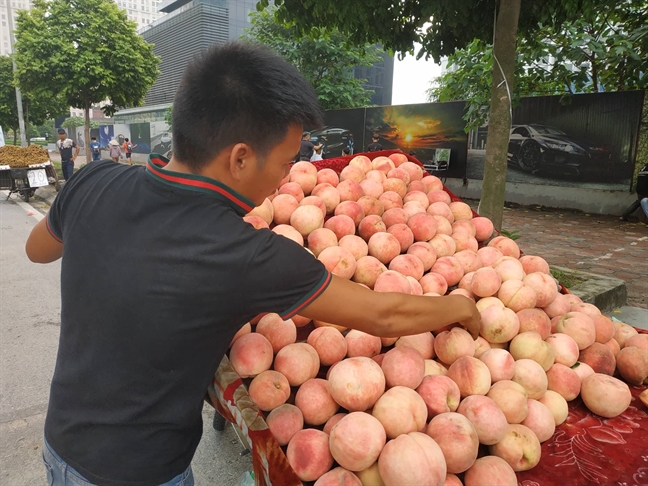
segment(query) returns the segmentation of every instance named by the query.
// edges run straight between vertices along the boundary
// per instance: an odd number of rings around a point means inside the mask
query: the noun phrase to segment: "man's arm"
[[[416,296],[399,293],[381,293],[370,290],[334,275],[332,281],[326,290],[311,304],[299,313],[306,317],[332,323],[382,337],[396,337],[433,331],[458,322],[469,331],[475,339],[479,334],[481,320],[479,312],[472,300],[460,295],[440,297]]]
[[[47,217],[38,222],[31,232],[26,243],[25,249],[28,257],[33,263],[50,263],[61,258],[63,250],[63,243],[54,237],[47,227]]]
[[[73,162],[78,156],[80,151],[80,146],[77,144],[75,144],[76,150],[75,149],[75,154],[72,158]]]

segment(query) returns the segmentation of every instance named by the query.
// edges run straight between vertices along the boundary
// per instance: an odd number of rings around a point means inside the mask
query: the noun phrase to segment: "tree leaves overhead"
[[[351,108],[365,106],[369,103],[372,92],[362,87],[364,80],[354,78],[353,68],[357,66],[368,67],[381,60],[375,50],[364,43],[356,44],[338,30],[315,25],[305,33],[295,23],[281,21],[276,17],[276,8],[269,8],[251,14],[251,27],[246,34],[247,39],[268,46],[296,67],[300,72],[313,86],[324,109]]]

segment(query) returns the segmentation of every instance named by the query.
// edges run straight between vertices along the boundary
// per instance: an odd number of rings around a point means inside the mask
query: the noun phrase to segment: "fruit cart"
[[[56,172],[50,161],[39,164],[33,164],[23,168],[13,168],[8,165],[0,166],[0,189],[9,189],[8,199],[15,193],[19,194],[27,203],[34,194],[37,188],[52,184],[56,184],[58,180]]]
[[[646,386],[630,386],[632,401],[629,408],[617,417],[606,419],[590,412],[579,398],[569,402],[569,413],[566,421],[557,427],[552,437],[541,445],[542,457],[540,463],[530,470],[517,473],[518,484],[522,486],[543,486],[566,484],[574,486],[598,485],[648,485],[648,408],[637,398]],[[303,483],[291,467],[285,453],[286,448],[280,446],[268,428],[264,414],[250,397],[248,391],[249,379],[241,379],[225,355],[208,390],[206,399],[217,411],[213,427],[222,431],[221,417],[233,424],[247,449],[251,452],[256,485],[263,486],[298,486],[311,483]],[[328,167],[339,173],[355,155],[322,161],[315,163],[318,169]],[[298,328],[297,342],[304,342],[313,324]],[[394,153],[394,150],[367,154],[370,158]],[[444,187],[453,202],[461,200]],[[421,164],[411,156],[406,156],[411,161]],[[567,289],[561,286],[562,294],[568,293]],[[320,369],[320,375],[325,375],[326,369]],[[648,334],[648,332],[637,329],[639,333]]]

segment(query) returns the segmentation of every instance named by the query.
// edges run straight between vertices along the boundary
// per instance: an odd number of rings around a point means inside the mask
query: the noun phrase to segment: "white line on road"
[[[12,199],[13,203],[14,202],[26,211],[29,215],[34,217],[37,221],[41,221],[44,217],[42,213],[35,208],[29,204],[21,200],[17,199]],[[9,195],[8,191],[4,190],[0,192],[5,198]]]

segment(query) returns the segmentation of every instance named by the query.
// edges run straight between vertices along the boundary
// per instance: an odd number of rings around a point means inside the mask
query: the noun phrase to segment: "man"
[[[132,164],[132,150],[137,146],[136,144],[132,144],[129,140],[129,138],[125,138],[124,141],[123,147],[125,154],[126,160],[131,166]]]
[[[310,132],[304,131],[302,135],[302,139],[300,148],[299,153],[299,161],[310,161],[313,156],[314,152],[322,148],[322,144],[314,145],[310,140],[311,136]]]
[[[101,156],[101,147],[99,142],[97,142],[96,137],[92,137],[91,140],[90,146],[92,157],[92,161],[96,161],[100,160]]]
[[[80,149],[76,142],[68,138],[66,131],[62,128],[58,128],[58,134],[59,140],[56,142],[61,158],[63,176],[66,181],[74,174],[74,163],[79,153]],[[75,149],[74,155],[72,155],[73,149]]]
[[[85,167],[58,195],[47,217],[35,226],[26,244],[26,253],[33,262],[48,263],[62,258],[61,285],[62,300],[60,341],[45,427],[44,454],[50,485],[62,485],[60,470],[106,486],[193,485],[190,464],[202,433],[201,413],[205,392],[231,340],[241,326],[263,311],[277,313],[286,319],[297,314],[384,336],[418,334],[460,321],[476,338],[481,321],[474,302],[461,296],[428,297],[391,293],[376,293],[353,282],[334,276],[298,244],[269,230],[256,230],[241,218],[275,192],[299,151],[303,125],[321,126],[321,114],[314,90],[294,67],[261,45],[233,43],[210,48],[187,67],[175,97],[173,120],[173,158],[169,161],[152,153],[146,167],[99,162]]]
[[[368,152],[372,152],[381,151],[383,150],[383,146],[379,143],[380,138],[379,135],[374,133],[372,137],[372,143],[368,145]]]
[[[620,218],[623,221],[628,221],[628,217],[636,211],[641,205],[641,207],[647,218],[648,218],[648,165],[645,165],[639,172],[637,178],[636,188],[637,200],[626,209]]]

